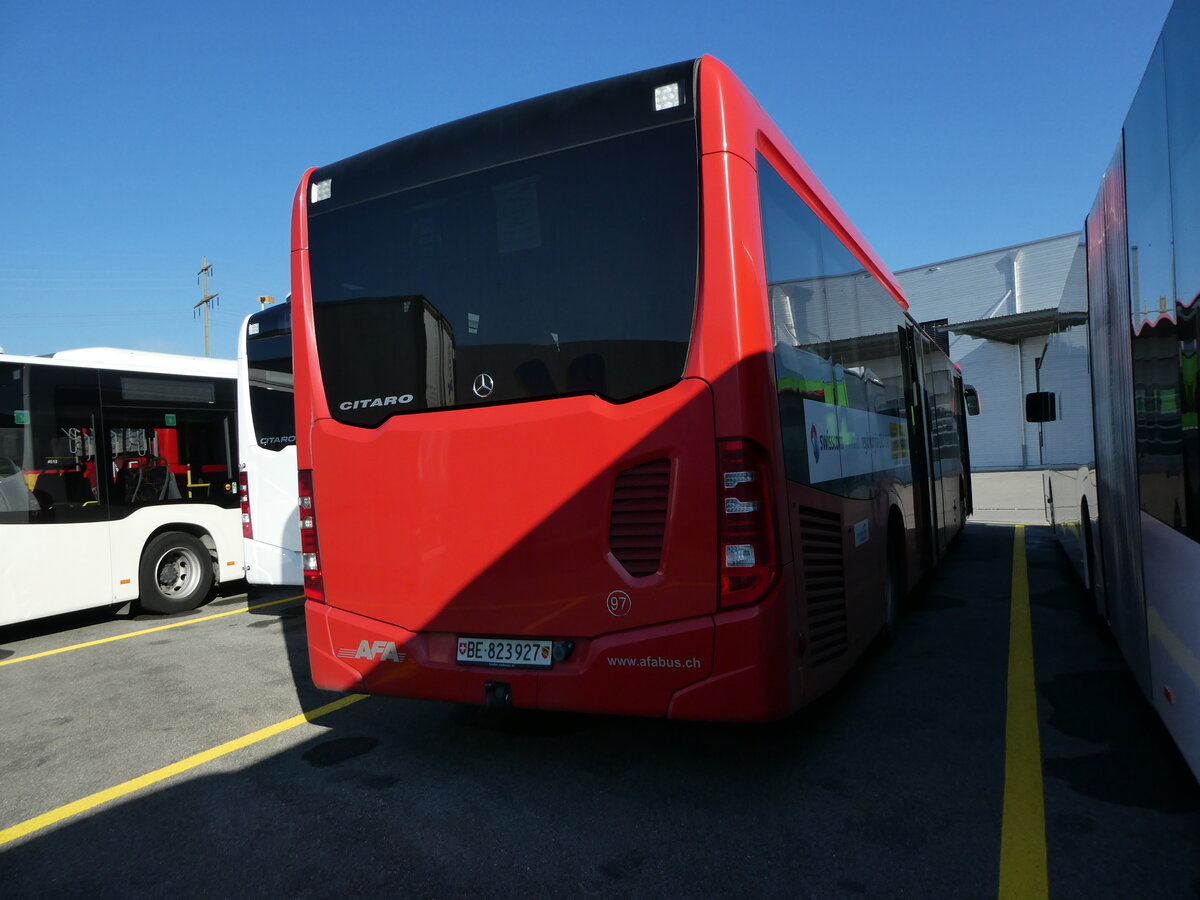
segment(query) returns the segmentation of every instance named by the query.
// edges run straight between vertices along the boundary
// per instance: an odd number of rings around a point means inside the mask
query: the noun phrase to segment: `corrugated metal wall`
[[[1075,233],[909,269],[896,273],[910,301],[912,316],[920,322],[945,318],[952,324],[1058,308],[1076,310],[1086,309],[1085,254]],[[983,413],[968,420],[972,465],[976,469],[1038,468],[1040,464],[1037,426],[1024,423],[1024,393],[1035,390],[1036,361],[1044,351],[1047,333],[1008,344],[951,334],[950,357],[962,367],[964,380],[980,390]]]
[[[1046,427],[1042,458],[1045,467],[1073,469],[1094,463],[1094,451],[1087,331],[1086,324],[1079,324],[1051,337],[1041,369],[1040,377],[1042,386],[1053,386],[1056,395],[1057,419]]]
[[[1021,451],[1022,466],[1028,468],[1041,468],[1040,449],[1040,426],[1036,423],[1028,423],[1024,421],[1024,395],[1037,389],[1037,362],[1044,352],[1047,341],[1045,336],[1021,341],[1019,346],[1021,373],[1021,381],[1019,397],[1022,436]]]
[[[962,368],[965,381],[975,386],[980,393],[981,409],[980,415],[968,418],[968,434],[972,467],[978,469],[1017,468],[1020,458],[1020,440],[1005,440],[1004,436],[1018,435],[1024,410],[1018,402],[1019,389],[1015,384],[1020,368],[1017,361],[1017,348],[1013,345],[961,337],[951,341],[951,356]]]

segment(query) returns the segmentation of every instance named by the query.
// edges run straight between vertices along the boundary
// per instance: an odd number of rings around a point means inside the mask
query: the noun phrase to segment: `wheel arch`
[[[889,505],[887,520],[887,531],[886,536],[888,558],[894,558],[896,563],[901,569],[902,580],[906,593],[909,586],[907,582],[908,563],[907,556],[907,539],[903,512],[898,503],[894,502]]]
[[[173,532],[185,533],[198,539],[208,552],[212,567],[214,585],[222,582],[219,550],[216,540],[210,529],[194,522],[167,522],[156,527],[147,534],[138,551],[138,565],[133,569],[136,573],[133,585],[134,592],[133,599],[135,601],[142,596],[141,571],[141,559],[152,542],[161,535]]]
[[[885,644],[892,644],[898,632],[899,620],[905,605],[909,590],[907,582],[906,537],[903,515],[898,504],[892,503],[888,508],[885,543],[883,606],[882,638]]]
[[[215,567],[219,559],[216,541],[209,529],[195,523],[185,522],[173,522],[160,525],[147,535],[142,547],[142,552],[159,535],[170,532],[180,532],[189,534],[199,539],[208,551]]]

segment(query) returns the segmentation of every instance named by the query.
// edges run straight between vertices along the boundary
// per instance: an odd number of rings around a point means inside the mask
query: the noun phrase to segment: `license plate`
[[[496,638],[458,637],[456,661],[461,664],[501,667],[517,667],[550,668],[552,664],[552,640]]]

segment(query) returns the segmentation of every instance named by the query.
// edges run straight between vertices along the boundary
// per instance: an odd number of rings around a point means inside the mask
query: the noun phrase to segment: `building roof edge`
[[[1078,230],[1058,235],[1024,242],[1011,245],[959,256],[943,260],[933,261],[903,269],[893,270],[896,276],[935,266],[945,265],[976,257],[1015,250],[1038,244],[1046,243],[1069,237],[1078,238],[1082,232]]]

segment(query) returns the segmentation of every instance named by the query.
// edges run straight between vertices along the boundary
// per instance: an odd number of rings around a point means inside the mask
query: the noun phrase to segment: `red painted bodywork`
[[[792,548],[797,491],[816,493],[785,482],[779,454],[771,455],[770,487],[778,534],[777,577],[760,601],[747,607],[720,608],[716,444],[723,437],[746,437],[767,449],[780,445],[756,174],[756,152],[764,153],[904,307],[900,287],[742,84],[717,59],[703,57],[697,76],[702,211],[699,287],[691,350],[681,382],[652,396],[618,405],[587,396],[391,417],[376,430],[346,426],[331,420],[316,359],[307,255],[306,199],[312,170],[305,174],[294,202],[292,245],[298,464],[312,469],[326,601],[306,604],[312,677],[321,688],[480,703],[488,682],[507,682],[515,706],[724,720],[764,720],[784,716],[833,683],[880,628],[878,603],[856,614],[847,662],[817,679],[806,673],[802,630],[807,627]],[[607,532],[615,477],[626,469],[660,458],[670,459],[672,492],[660,573],[642,579],[629,576],[609,552]],[[482,668],[455,664],[454,645],[458,634],[544,637],[574,641],[574,654],[550,671]],[[876,541],[857,556],[847,537],[847,567],[859,565],[855,591],[865,597],[879,596],[884,565]],[[887,518],[887,507],[823,496],[818,501],[840,506],[847,520]],[[398,660],[348,656],[363,643],[395,643]],[[613,617],[604,600],[619,588],[633,600],[628,616]]]

